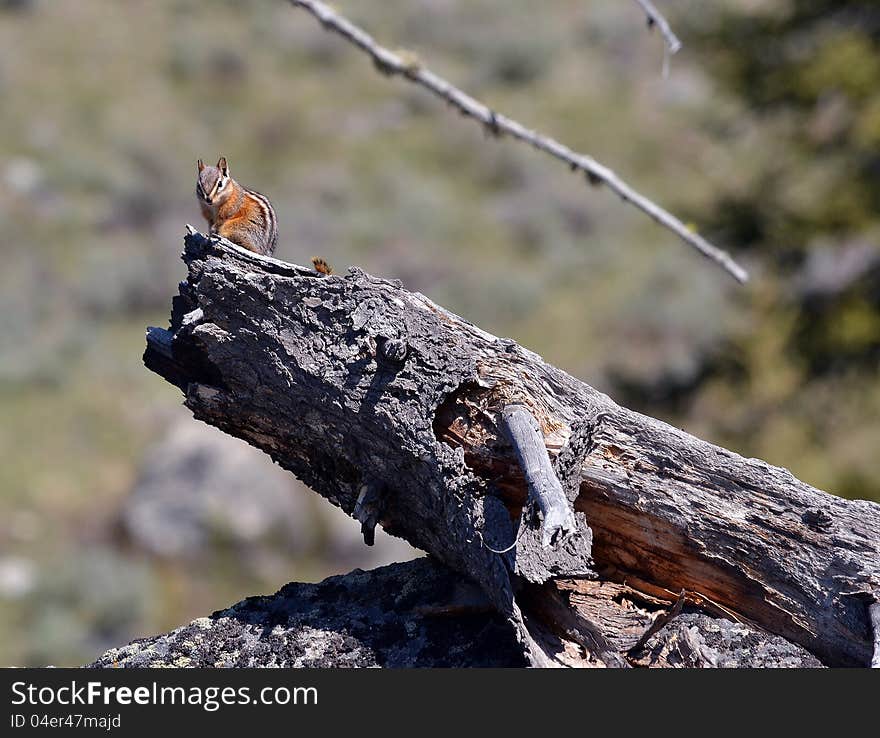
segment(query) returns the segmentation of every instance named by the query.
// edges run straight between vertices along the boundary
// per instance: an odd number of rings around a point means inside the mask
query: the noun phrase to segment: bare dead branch
[[[319,0],[288,0],[293,6],[307,11],[319,21],[325,29],[337,34],[370,56],[378,70],[389,76],[400,75],[442,99],[461,113],[479,122],[494,136],[508,135],[552,156],[568,165],[572,170],[584,173],[589,184],[607,186],[625,202],[629,203],[675,234],[683,241],[717,264],[742,284],[748,280],[748,274],[729,254],[710,243],[675,216],[634,189],[610,169],[589,156],[578,153],[552,138],[538,133],[512,119],[498,113],[429,70],[411,55],[396,53],[380,45],[365,31]]]
[[[668,22],[650,0],[636,0],[645,13],[649,29],[658,28],[663,36],[665,46],[663,68],[663,76],[667,78],[669,69],[669,60],[671,56],[679,51],[682,46],[681,42],[672,30]]]
[[[526,479],[531,495],[537,503],[542,515],[542,544],[545,548],[558,539],[562,540],[576,531],[576,527],[573,512],[551,463],[538,421],[524,405],[507,405],[501,414],[504,427]]]

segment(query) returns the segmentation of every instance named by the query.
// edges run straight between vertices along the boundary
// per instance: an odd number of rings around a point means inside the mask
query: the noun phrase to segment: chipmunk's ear
[[[227,162],[226,157],[221,156],[217,163],[217,167],[221,172],[224,177],[228,175],[228,166]]]
[[[200,159],[199,158],[197,162],[198,172],[202,172],[205,167],[204,162]]]

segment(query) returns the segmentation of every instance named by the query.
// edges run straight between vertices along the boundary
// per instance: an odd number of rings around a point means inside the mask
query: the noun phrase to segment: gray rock
[[[273,596],[249,598],[227,609],[194,621],[167,634],[138,640],[123,647],[109,650],[89,666],[96,668],[127,667],[410,667],[523,666],[524,662],[509,625],[490,610],[483,594],[433,559],[422,558],[365,572],[358,570],[314,584],[290,583]]]
[[[171,426],[164,439],[146,453],[135,485],[121,512],[122,526],[130,540],[139,548],[163,558],[194,558],[207,555],[218,546],[230,546],[251,552],[270,549],[293,555],[313,555],[338,569],[348,569],[356,563],[372,566],[413,558],[419,553],[403,540],[380,534],[373,548],[364,547],[358,522],[314,495],[290,473],[273,464],[265,454],[243,442],[209,427],[186,419]]]
[[[758,630],[751,626],[699,613],[685,613],[670,622],[648,641],[648,653],[638,662],[645,667],[659,665],[683,668],[815,668],[823,666],[819,660],[803,648],[780,637],[771,635]]]
[[[793,287],[797,295],[802,299],[817,298],[834,298],[851,289],[856,283],[873,275],[874,280],[880,275],[880,251],[874,242],[856,240],[842,245],[836,245],[820,243],[810,247],[806,262],[793,281]]]
[[[304,495],[298,494],[294,478],[272,464],[265,455],[244,443],[208,427],[190,421],[174,424],[164,439],[145,454],[140,474],[122,512],[123,527],[136,545],[155,555],[166,557],[193,557],[204,553],[217,542],[250,547],[278,533],[295,550],[308,550],[313,546],[315,537]]]
[[[35,587],[37,578],[36,571],[36,566],[33,561],[25,558],[13,556],[0,557],[0,599],[19,599],[29,594]]]

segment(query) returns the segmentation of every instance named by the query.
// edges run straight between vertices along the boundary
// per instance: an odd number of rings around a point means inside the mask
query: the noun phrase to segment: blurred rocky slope
[[[182,413],[175,392],[140,366],[144,324],[162,325],[182,267],[178,259],[184,224],[200,218],[193,194],[195,159],[227,155],[234,175],[271,196],[280,216],[279,257],[302,263],[318,252],[341,270],[350,263],[404,282],[498,335],[508,335],[633,408],[657,415],[712,441],[783,466],[819,487],[853,496],[880,499],[878,249],[877,4],[668,0],[668,14],[685,43],[666,81],[661,78],[662,41],[646,32],[635,2],[569,0],[405,0],[337,4],[391,46],[412,49],[445,75],[498,108],[606,162],[663,204],[687,216],[750,265],[755,281],[742,291],[653,224],[532,151],[493,139],[399,81],[385,79],[352,50],[279,0],[141,2],[10,0],[0,3],[0,409],[0,664],[77,664],[138,634],[164,631],[254,592],[376,563],[357,541],[357,523],[322,510],[261,456],[217,442]],[[168,456],[168,434],[187,438],[188,455]]]
[[[357,564],[368,566],[411,558],[418,553],[402,540],[379,533],[374,546],[365,548],[358,525],[338,509],[325,503],[261,452],[202,423],[186,418],[171,427],[164,439],[146,452],[138,478],[121,508],[120,523],[126,539],[139,550],[166,559],[187,561],[196,559],[207,560],[224,550],[233,552],[243,560],[251,561],[254,569],[265,568],[279,552],[294,558],[323,558],[341,571]],[[285,564],[284,558],[269,567],[280,572]]]

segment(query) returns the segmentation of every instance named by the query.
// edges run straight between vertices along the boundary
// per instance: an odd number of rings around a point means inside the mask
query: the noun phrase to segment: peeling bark
[[[740,456],[625,408],[508,339],[496,338],[396,282],[372,277],[357,269],[330,278],[194,233],[187,237],[184,258],[190,272],[173,301],[171,330],[149,329],[145,364],[181,388],[195,416],[253,444],[351,515],[364,488],[371,490],[369,514],[390,533],[400,535],[478,583],[497,610],[513,624],[521,647],[533,664],[565,663],[571,649],[620,666],[621,648],[598,640],[599,623],[573,607],[565,581],[617,583],[663,602],[673,603],[683,589],[688,607],[753,625],[801,645],[830,665],[868,665],[873,651],[867,604],[880,585],[880,505],[839,499],[801,483],[786,470]],[[544,550],[536,523],[521,515],[528,496],[526,481],[502,426],[502,409],[522,404],[538,422],[557,474],[576,512],[585,515],[593,536],[574,536]],[[505,554],[493,553],[515,542]]]

